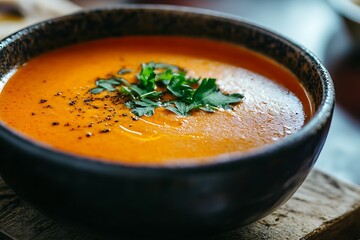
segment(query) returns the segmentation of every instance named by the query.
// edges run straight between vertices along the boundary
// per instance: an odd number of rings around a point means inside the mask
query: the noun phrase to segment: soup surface
[[[277,141],[299,130],[312,114],[310,101],[294,75],[289,71],[268,58],[235,45],[209,40],[178,37],[147,37],[129,37],[102,39],[61,48],[34,58],[16,70],[6,83],[0,94],[0,119],[8,125],[27,136],[43,144],[66,152],[114,162],[132,165],[156,165],[205,163],[211,161],[217,155],[249,151]],[[217,78],[216,82],[223,93],[240,93],[245,96],[241,102],[233,105],[233,110],[218,110],[213,113],[194,110],[190,116],[180,116],[163,108],[157,108],[153,116],[136,117],[125,105],[115,103],[117,93],[105,91],[95,95],[89,92],[95,85],[96,79],[115,74],[122,68],[134,70],[126,75],[126,80],[135,83],[140,64],[152,61],[173,64],[186,69],[189,76]]]

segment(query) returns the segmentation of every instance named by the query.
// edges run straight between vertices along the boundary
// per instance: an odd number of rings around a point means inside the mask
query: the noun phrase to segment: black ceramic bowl
[[[243,155],[233,155],[217,157],[220,162],[196,166],[152,167],[134,167],[91,160],[45,147],[18,134],[0,122],[0,148],[1,154],[0,167],[1,175],[9,186],[23,199],[48,216],[74,227],[98,231],[103,234],[154,235],[170,234],[177,235],[208,235],[227,231],[258,220],[277,208],[289,198],[303,182],[317,158],[324,143],[330,124],[334,103],[334,90],[330,76],[316,57],[302,47],[276,34],[232,16],[214,12],[189,8],[148,5],[131,5],[115,8],[87,11],[34,25],[18,32],[0,42],[0,77],[4,78],[8,72],[37,55],[73,43],[113,36],[136,35],[180,35],[202,37],[222,40],[241,45],[265,55],[284,65],[297,75],[313,102],[316,113],[308,123],[298,132],[277,143]]]

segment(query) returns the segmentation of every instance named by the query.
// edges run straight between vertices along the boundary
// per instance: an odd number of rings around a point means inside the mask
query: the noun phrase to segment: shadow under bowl
[[[190,8],[149,5],[126,5],[122,7],[85,11],[53,20],[46,21],[29,27],[10,36],[0,42],[0,78],[35,56],[66,45],[101,38],[130,35],[174,35],[202,37],[239,44],[269,57],[290,69],[298,78],[310,97],[315,107],[315,114],[301,130],[279,142],[241,156],[235,154],[227,157],[219,157],[221,162],[195,166],[153,167],[134,167],[91,160],[42,146],[21,136],[0,121],[0,172],[5,181],[20,197],[45,214],[70,226],[105,235],[154,236],[202,236],[220,233],[251,223],[270,213],[291,197],[304,180],[314,164],[324,143],[330,124],[334,103],[334,91],[331,79],[327,71],[311,53],[302,47],[276,34],[235,17],[215,12]]]

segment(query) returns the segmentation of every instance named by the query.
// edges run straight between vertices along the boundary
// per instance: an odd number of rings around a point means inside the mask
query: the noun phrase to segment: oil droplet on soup
[[[20,68],[8,80],[0,94],[0,119],[8,125],[32,139],[59,150],[100,160],[132,165],[200,164],[215,160],[217,156],[223,154],[242,153],[268,145],[298,131],[312,115],[312,106],[305,91],[296,78],[290,71],[273,61],[259,54],[235,45],[211,40],[180,37],[142,36],[134,37],[111,38],[77,44],[52,51],[34,58]],[[219,110],[212,113],[201,111],[192,111],[190,116],[180,116],[163,108],[157,108],[154,115],[137,117],[119,101],[115,93],[104,91],[96,95],[89,92],[94,86],[97,78],[103,78],[116,73],[123,67],[134,71],[126,75],[127,81],[134,82],[140,65],[150,61],[174,64],[188,70],[187,74],[194,77],[215,78],[221,91],[227,93],[240,93],[245,96],[242,102],[235,104],[233,110]]]

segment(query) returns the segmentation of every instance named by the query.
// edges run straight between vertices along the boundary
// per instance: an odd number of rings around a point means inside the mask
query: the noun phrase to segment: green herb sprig
[[[91,89],[89,93],[96,94],[105,91],[113,92],[117,91],[119,95],[125,98],[125,106],[129,108],[133,114],[140,117],[144,115],[148,116],[152,116],[156,108],[162,107],[180,116],[189,116],[193,110],[200,110],[208,112],[213,112],[219,109],[232,110],[232,104],[240,102],[245,97],[240,93],[229,94],[225,94],[221,92],[216,84],[216,79],[212,78],[191,78],[186,75],[186,70],[174,65],[163,63],[148,62],[141,65],[141,70],[136,76],[138,81],[137,84],[131,84],[121,76],[132,72],[130,70],[123,68],[119,71],[117,76],[106,79],[98,79],[96,82],[96,87]],[[169,95],[171,100],[163,100],[164,95]]]

